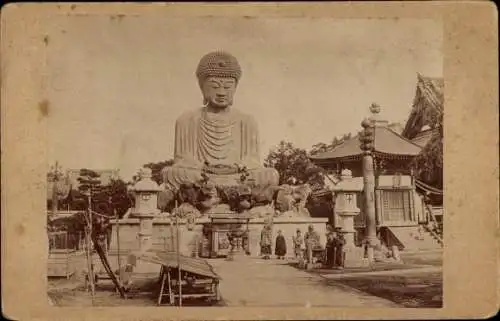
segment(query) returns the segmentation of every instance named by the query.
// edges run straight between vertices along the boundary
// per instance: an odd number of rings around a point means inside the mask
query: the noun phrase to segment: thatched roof
[[[421,130],[423,126],[427,125],[431,128],[436,128],[438,125],[442,116],[444,107],[444,78],[426,77],[418,74],[417,86],[415,96],[411,113],[402,134],[405,138],[413,139]]]
[[[419,154],[422,148],[388,128],[384,126],[375,127],[374,153],[378,156],[384,158],[412,158]],[[361,158],[363,152],[360,148],[360,143],[357,135],[345,141],[332,150],[310,156],[310,158],[313,162],[317,163],[334,160],[353,160]]]

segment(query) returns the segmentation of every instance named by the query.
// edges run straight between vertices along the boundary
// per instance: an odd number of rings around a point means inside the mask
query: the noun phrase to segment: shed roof
[[[376,127],[375,128],[374,152],[383,157],[413,157],[419,154],[421,150],[421,147],[384,126]],[[363,153],[360,147],[360,143],[357,135],[344,142],[332,150],[310,156],[312,161],[336,160],[347,159],[354,159],[360,157]]]
[[[180,266],[181,270],[192,273],[216,279],[221,279],[221,277],[216,273],[211,265],[207,261],[203,259],[190,257],[180,254],[178,256],[177,252],[155,251],[148,251],[150,252],[143,253],[140,257],[141,260],[162,265],[171,268],[177,268],[180,261]]]

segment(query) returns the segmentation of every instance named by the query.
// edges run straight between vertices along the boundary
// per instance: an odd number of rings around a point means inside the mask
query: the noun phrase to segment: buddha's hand
[[[175,161],[175,165],[182,167],[193,169],[197,169],[201,170],[202,169],[204,165],[200,162],[191,158],[186,157],[182,157]]]
[[[204,170],[209,173],[221,175],[226,175],[238,173],[238,167],[234,165],[230,164],[221,163],[219,164],[213,164],[205,163]]]
[[[243,159],[238,165],[240,168],[244,168],[247,170],[249,170],[258,168],[263,167],[259,162],[259,161],[252,158],[245,158],[247,159]]]

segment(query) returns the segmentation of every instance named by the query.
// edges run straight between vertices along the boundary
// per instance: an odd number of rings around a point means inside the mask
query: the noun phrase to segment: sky
[[[232,53],[239,61],[244,72],[235,96],[234,107],[254,116],[259,126],[262,158],[281,140],[286,140],[301,148],[309,149],[318,142],[328,143],[336,136],[359,131],[362,119],[369,115],[369,105],[374,102],[382,106],[381,117],[391,122],[404,123],[409,114],[415,93],[418,72],[426,76],[443,77],[442,24],[428,20],[404,19],[253,18],[176,18],[156,16],[127,16],[121,19],[102,16],[62,16],[57,18],[48,34],[50,41],[47,47],[47,93],[50,106],[48,129],[48,161],[50,165],[58,161],[63,168],[119,169],[121,178],[128,180],[145,163],[173,158],[175,121],[183,112],[201,107],[202,97],[194,74],[200,58],[210,51],[222,49]]]

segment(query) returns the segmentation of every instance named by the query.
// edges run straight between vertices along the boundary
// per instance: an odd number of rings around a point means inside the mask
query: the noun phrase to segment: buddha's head
[[[235,57],[228,53],[221,51],[217,51],[205,55],[200,61],[196,73],[203,96],[204,100],[204,105],[208,105],[214,108],[225,108],[232,105],[233,101],[233,97],[239,80],[240,80],[242,72],[239,64]]]

